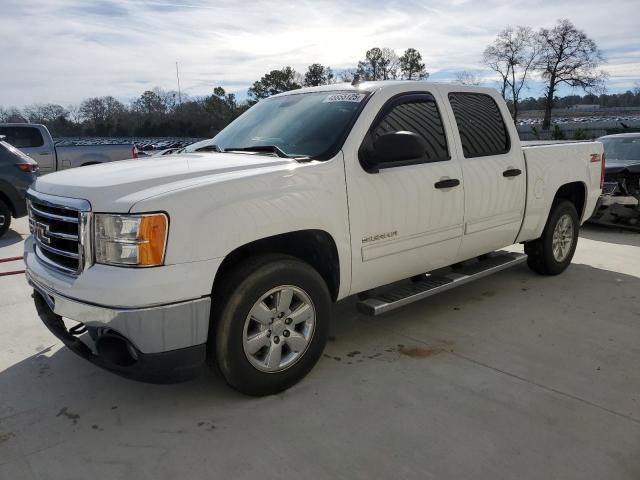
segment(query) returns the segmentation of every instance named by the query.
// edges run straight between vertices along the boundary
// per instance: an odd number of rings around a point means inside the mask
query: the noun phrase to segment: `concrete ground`
[[[243,397],[208,372],[188,383],[160,386],[132,382],[96,368],[65,349],[39,322],[23,276],[0,277],[0,479],[27,479],[294,478],[575,479],[640,479],[640,235],[589,227],[583,230],[574,263],[562,276],[546,278],[533,274],[523,265],[374,319],[356,313],[352,299],[335,306],[332,336],[324,357],[304,381],[283,394],[261,399]],[[0,259],[20,253],[27,225],[23,219],[0,244]]]

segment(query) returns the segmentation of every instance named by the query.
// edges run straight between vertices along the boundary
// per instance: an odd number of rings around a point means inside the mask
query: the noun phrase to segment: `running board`
[[[380,293],[357,303],[358,310],[362,313],[373,316],[379,315],[467,283],[503,270],[526,261],[527,256],[521,253],[502,251],[491,253],[488,257],[472,262],[464,262],[463,266],[454,270],[450,268],[450,273],[442,275],[426,274],[424,278],[411,284],[405,284]]]

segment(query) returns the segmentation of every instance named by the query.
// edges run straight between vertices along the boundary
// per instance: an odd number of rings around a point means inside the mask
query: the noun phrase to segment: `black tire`
[[[574,204],[566,200],[561,200],[553,204],[546,224],[541,237],[537,240],[525,243],[525,252],[528,256],[527,262],[529,267],[535,272],[544,275],[556,275],[562,273],[570,264],[575,252],[577,246],[579,226],[579,218],[575,208]],[[558,223],[565,215],[569,216],[573,228],[572,235],[571,244],[565,258],[559,262],[554,255],[553,248],[553,239],[554,231]]]
[[[328,338],[331,303],[331,299],[326,283],[316,270],[306,263],[290,256],[270,254],[252,258],[241,264],[223,278],[223,284],[219,290],[215,292],[208,346],[210,363],[215,357],[217,368],[230,386],[247,395],[258,396],[270,395],[285,390],[300,381],[314,366],[322,354]],[[274,288],[285,285],[291,285],[304,291],[312,301],[315,312],[315,324],[312,335],[305,350],[291,366],[279,372],[264,372],[253,366],[244,351],[243,342],[245,322],[253,306],[261,297]]]
[[[10,227],[12,218],[11,215],[11,211],[4,201],[0,199],[0,238],[6,234]]]

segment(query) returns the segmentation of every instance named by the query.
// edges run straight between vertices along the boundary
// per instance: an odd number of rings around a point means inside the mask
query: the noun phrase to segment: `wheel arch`
[[[9,197],[9,196],[4,193],[4,192],[0,190],[0,200],[1,200],[6,204],[10,211],[12,215],[12,216],[16,217],[17,214],[15,205],[13,203]]]
[[[330,234],[324,230],[310,229],[284,233],[259,239],[238,247],[226,255],[215,275],[213,285],[213,293],[218,290],[223,279],[232,268],[250,257],[263,254],[274,253],[289,255],[309,263],[321,275],[328,287],[332,300],[336,301],[340,286],[340,262],[336,242]]]
[[[586,183],[579,181],[564,184],[559,187],[554,197],[552,205],[561,199],[567,200],[574,204],[580,220],[582,221],[586,204],[587,190]]]

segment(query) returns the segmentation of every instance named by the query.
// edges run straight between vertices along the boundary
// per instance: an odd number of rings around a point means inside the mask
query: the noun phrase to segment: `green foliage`
[[[400,67],[400,60],[393,50],[389,48],[382,48],[374,47],[366,52],[364,60],[359,61],[355,72],[362,81],[370,81],[394,79],[398,77],[398,71]]]
[[[541,132],[538,127],[534,126],[531,127],[531,132],[534,137],[536,140],[540,140],[541,138]]]
[[[304,76],[304,86],[317,86],[330,84],[335,82],[335,76],[332,71],[330,67],[326,67],[318,63],[314,63],[308,67],[307,71]]]
[[[555,140],[565,140],[566,138],[565,132],[558,126],[560,125],[555,125],[552,132],[552,139]]]
[[[587,140],[591,139],[591,137],[588,132],[585,129],[579,128],[574,131],[573,138],[575,140]]]
[[[422,61],[422,56],[415,48],[407,48],[403,55],[399,57],[400,69],[403,78],[409,80],[419,80],[428,78],[429,74],[426,70],[426,66]]]
[[[265,75],[259,80],[255,82],[247,91],[252,103],[254,103],[261,99],[280,93],[301,88],[302,82],[298,73],[290,66],[286,66],[279,70],[273,70]]]

